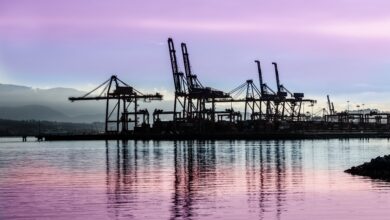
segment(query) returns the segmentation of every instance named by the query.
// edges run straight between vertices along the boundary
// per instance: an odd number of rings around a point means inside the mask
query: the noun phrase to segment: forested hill
[[[58,122],[40,121],[30,120],[22,121],[8,120],[0,119],[0,136],[16,136],[29,135],[29,136],[48,133],[53,134],[72,134],[91,133],[95,133],[103,131],[104,127],[104,123],[70,123]]]

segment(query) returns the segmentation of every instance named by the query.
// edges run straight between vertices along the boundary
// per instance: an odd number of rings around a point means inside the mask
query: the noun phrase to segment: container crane
[[[316,100],[304,99],[304,93],[293,93],[288,90],[285,86],[280,83],[278,67],[276,62],[271,63],[273,64],[275,71],[277,86],[277,99],[275,99],[275,113],[276,117],[281,118],[282,120],[286,117],[286,112],[291,119],[291,120],[295,120],[295,119],[299,121],[302,114],[301,111],[303,102],[308,102],[312,104],[312,105],[316,103]],[[289,95],[290,97],[287,96]]]
[[[261,95],[261,102],[264,102],[266,107],[265,115],[265,119],[268,120],[270,120],[273,113],[272,107],[273,103],[272,101],[275,100],[276,94],[266,83],[264,83],[262,74],[261,65],[259,60],[255,60],[256,65],[257,63],[257,68],[258,72],[259,80]],[[264,115],[262,112],[261,106],[262,106],[260,102],[260,119],[262,119],[262,115]]]
[[[116,75],[112,75],[110,78],[91,91],[80,97],[68,97],[71,102],[77,101],[96,100],[106,100],[105,123],[105,132],[110,133],[129,132],[129,123],[133,123],[135,128],[139,126],[138,119],[138,115],[143,115],[145,125],[149,119],[149,113],[145,110],[138,110],[138,105],[139,101],[144,101],[148,102],[154,100],[162,100],[162,95],[158,93],[152,94],[144,94],[119,79]],[[133,111],[129,111],[132,104],[133,106]],[[98,95],[94,94],[99,91]],[[113,128],[110,126],[114,124]]]
[[[176,54],[176,52],[172,38],[168,38],[168,45],[171,65],[174,82],[175,92],[174,97],[175,95],[174,105],[173,116],[173,120],[176,121],[178,120],[178,115],[180,119],[181,118],[180,114],[184,114],[181,116],[184,118],[187,116],[186,111],[188,94],[187,87],[186,89],[187,84],[186,80],[184,76],[184,73],[179,70]],[[179,106],[180,104],[180,110],[179,108],[178,104]]]

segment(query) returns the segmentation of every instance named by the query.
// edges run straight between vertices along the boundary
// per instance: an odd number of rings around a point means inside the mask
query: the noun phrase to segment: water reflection
[[[172,196],[171,219],[190,219],[198,213],[193,213],[196,205],[208,206],[209,208],[213,208],[213,204],[211,203],[216,192],[216,151],[214,142],[198,142],[194,143],[194,141],[180,142],[174,141],[174,189]]]
[[[173,190],[171,196],[170,218],[173,219],[181,218],[188,219],[195,215],[193,211],[195,205],[199,205],[213,207],[213,197],[216,191],[216,155],[214,142],[173,142],[173,152],[172,165],[166,164],[162,151],[162,147],[159,142],[144,142],[140,143],[143,147],[139,147],[139,142],[131,142],[132,145],[125,141],[119,141],[114,144],[111,142],[106,142],[106,185],[107,183],[108,210],[117,218],[124,217],[124,213],[128,217],[134,217],[133,213],[139,211],[143,208],[138,206],[147,206],[147,202],[143,196],[153,187],[158,194],[165,190],[163,185],[164,181],[167,177],[172,181]],[[161,170],[173,167],[173,175],[165,175]],[[150,199],[159,199],[155,195]],[[152,201],[152,206],[154,207],[156,201]],[[145,207],[146,210],[152,207]]]
[[[292,163],[291,164],[290,178],[294,188],[298,188],[302,182],[302,175],[301,171],[302,163],[302,158],[299,149],[299,143],[295,143],[291,149],[290,161],[286,156],[286,149],[283,143],[266,141],[268,142],[254,142],[247,145],[245,155],[247,191],[248,197],[248,204],[253,211],[258,211],[258,219],[265,219],[265,212],[274,213],[274,219],[280,219],[283,211],[286,211],[286,206],[288,182],[288,162]],[[298,191],[293,193],[297,195]]]
[[[390,153],[390,141],[383,139],[369,139],[371,140],[275,141],[123,141],[13,143],[0,146],[0,219],[55,219],[189,219],[382,219],[390,214],[390,183],[346,174],[342,171],[351,166],[363,163],[374,157]]]
[[[158,200],[168,202],[162,197],[155,196],[157,194],[164,195],[171,201],[162,213],[166,212],[168,219],[188,219],[212,217],[215,213],[208,211],[214,209],[227,210],[241,206],[246,205],[249,212],[260,219],[265,219],[267,214],[272,214],[274,219],[281,219],[281,214],[287,210],[286,204],[288,199],[295,201],[303,200],[303,179],[302,144],[298,141],[291,143],[291,147],[287,149],[284,142],[245,142],[244,148],[238,148],[242,143],[235,141],[226,142],[222,145],[212,141],[181,141],[169,142],[173,146],[167,147],[166,142],[152,141],[132,142],[119,141],[115,142],[106,142],[105,148],[106,154],[106,178],[108,205],[109,213],[117,218],[145,215],[144,211],[158,207]],[[239,201],[244,194],[247,203],[243,204],[229,198],[236,196]]]
[[[129,150],[128,141],[118,141],[114,144],[110,144],[106,140],[106,177],[108,205],[108,211],[117,218],[125,213],[121,213],[123,207],[130,206],[135,203],[136,203],[138,195],[137,187],[138,181],[138,154],[137,143]],[[130,212],[125,214],[129,217],[133,217]]]

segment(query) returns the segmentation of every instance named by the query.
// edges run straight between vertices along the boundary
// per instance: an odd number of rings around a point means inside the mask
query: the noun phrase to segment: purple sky
[[[173,86],[166,43],[167,37],[174,37],[177,49],[181,41],[187,42],[193,68],[203,84],[228,91],[250,77],[257,81],[256,68],[253,59],[262,60],[266,82],[273,87],[275,83],[271,63],[276,60],[279,64],[282,83],[291,90],[298,92],[305,92],[309,96],[324,98],[328,93],[344,104],[348,99],[355,103],[379,104],[390,107],[390,103],[386,99],[390,93],[390,59],[390,2],[383,0],[364,1],[360,0],[297,1],[289,0],[268,1],[256,0],[241,1],[211,0],[166,0],[162,1],[138,0],[115,0],[111,1],[85,0],[68,0],[64,1],[48,0],[0,0],[0,83],[8,83],[28,85],[36,87],[74,87],[87,90],[98,84],[114,73],[135,87],[142,89],[172,90]]]

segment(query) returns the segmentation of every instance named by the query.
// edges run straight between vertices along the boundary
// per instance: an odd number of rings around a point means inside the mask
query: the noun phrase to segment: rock
[[[367,176],[376,179],[380,179],[390,181],[390,155],[385,155],[387,156],[379,157],[375,158],[370,161],[356,167],[354,166],[349,169],[348,169],[344,171],[353,175]]]

